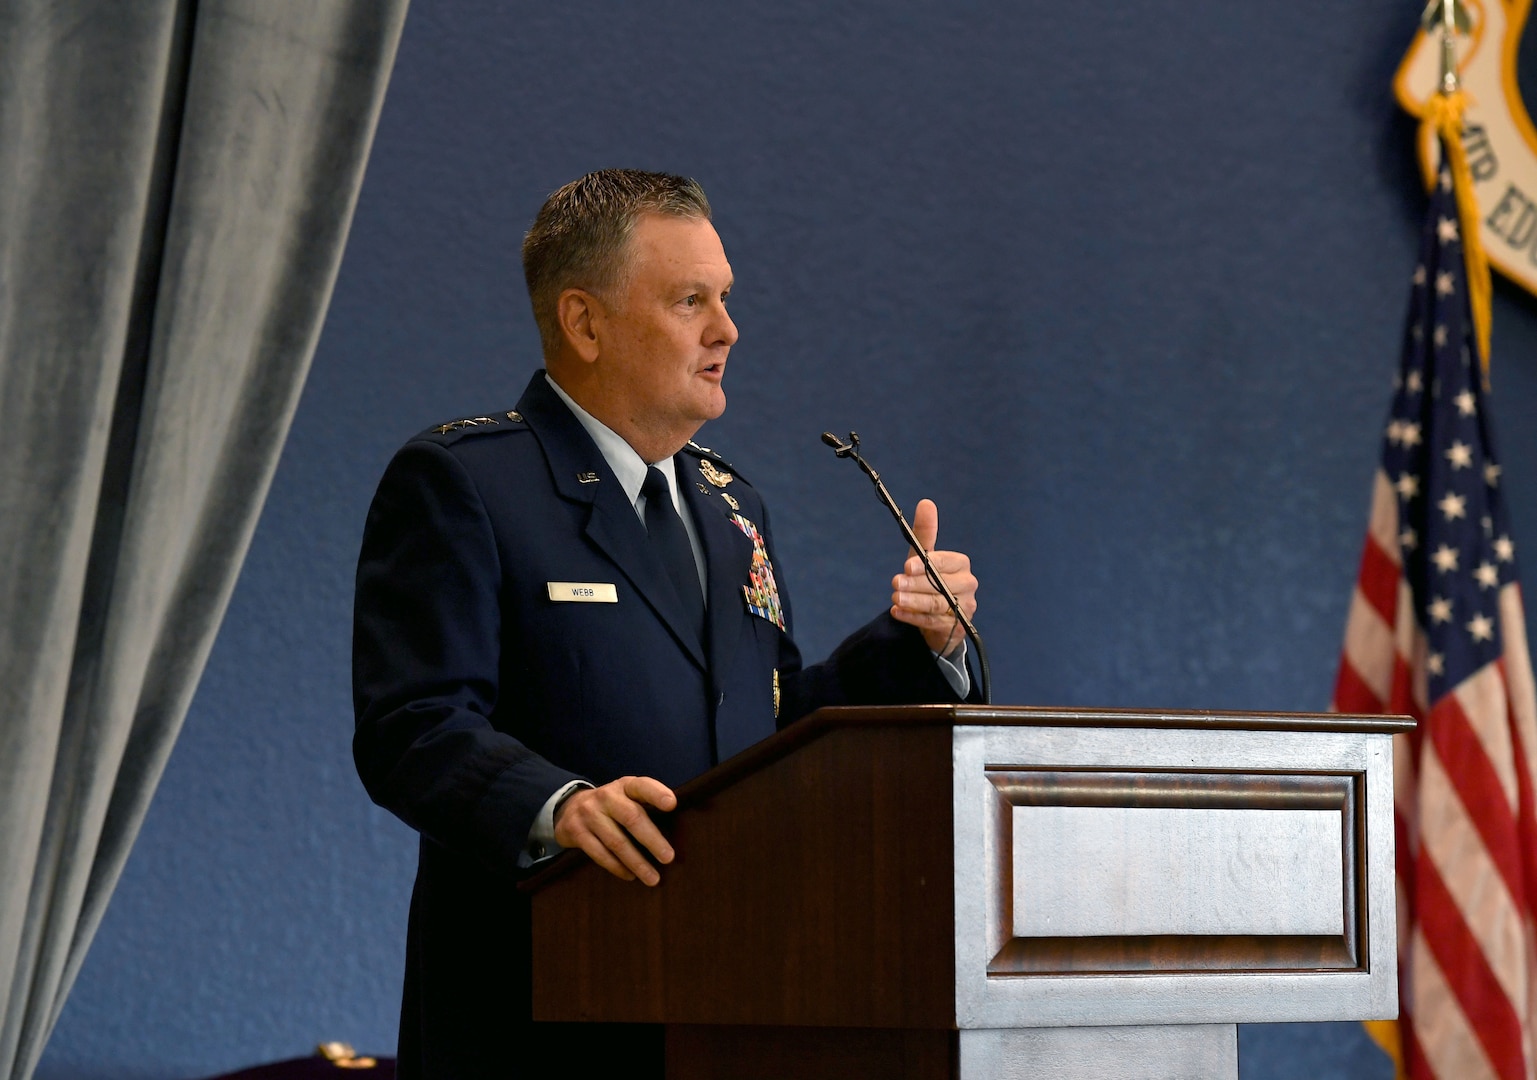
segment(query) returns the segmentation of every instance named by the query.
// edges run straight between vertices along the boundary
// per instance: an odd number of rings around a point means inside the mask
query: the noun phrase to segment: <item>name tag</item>
[[[608,583],[557,582],[547,582],[548,596],[554,602],[617,603],[616,585]]]

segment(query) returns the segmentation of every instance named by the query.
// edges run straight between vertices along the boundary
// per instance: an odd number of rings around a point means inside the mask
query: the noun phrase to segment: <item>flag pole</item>
[[[1462,13],[1465,21],[1466,16],[1458,6],[1457,0],[1440,0],[1441,90],[1442,95],[1452,95],[1460,89],[1460,81],[1457,69],[1456,44],[1457,16]],[[1433,16],[1433,11],[1427,11],[1427,15]]]
[[[1457,34],[1471,32],[1472,24],[1465,0],[1431,0],[1420,20],[1425,34],[1439,33],[1441,46],[1441,75],[1439,91],[1428,99],[1422,123],[1422,139],[1437,133],[1443,152],[1442,167],[1433,183],[1449,184],[1454,191],[1458,212],[1476,344],[1487,389],[1492,313],[1492,284],[1488,260],[1481,243],[1480,218],[1473,190],[1473,179],[1462,140],[1463,115],[1467,104],[1457,65]]]

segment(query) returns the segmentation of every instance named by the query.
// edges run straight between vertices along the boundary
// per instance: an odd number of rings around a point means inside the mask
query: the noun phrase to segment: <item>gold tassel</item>
[[[1398,1021],[1394,1020],[1363,1021],[1362,1025],[1368,1035],[1393,1061],[1397,1080],[1408,1080],[1402,1053]]]

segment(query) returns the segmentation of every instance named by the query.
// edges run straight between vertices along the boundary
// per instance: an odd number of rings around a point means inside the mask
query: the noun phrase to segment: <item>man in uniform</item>
[[[970,693],[963,639],[948,609],[911,556],[894,578],[890,609],[845,640],[826,662],[805,667],[789,635],[790,603],[780,587],[767,510],[757,492],[718,454],[689,440],[726,406],[721,380],[737,331],[725,308],[733,279],[701,188],[683,177],[610,169],[567,184],[548,199],[523,244],[525,273],[546,361],[514,408],[442,424],[409,441],[391,461],[369,512],[358,570],[354,634],[355,760],[370,795],[420,832],[419,870],[411,905],[398,1075],[462,1079],[532,1075],[526,1062],[558,1056],[563,1078],[624,1068],[628,1075],[661,1076],[660,1033],[654,1029],[532,1024],[529,905],[514,885],[529,865],[574,846],[615,875],[655,886],[674,853],[646,811],[674,807],[672,788],[822,705],[957,701]],[[936,551],[933,561],[970,615],[977,585],[964,554]],[[938,513],[926,499],[913,520],[920,541],[933,547]]]

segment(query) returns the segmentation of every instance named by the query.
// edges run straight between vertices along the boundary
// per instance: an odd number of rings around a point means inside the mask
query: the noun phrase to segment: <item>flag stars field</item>
[[[1475,642],[1480,641],[1493,641],[1493,621],[1487,616],[1479,613],[1467,625],[1467,629]]]
[[[1428,606],[1428,612],[1433,622],[1438,624],[1451,622],[1452,616],[1452,602],[1449,598],[1437,596]]]
[[[1432,554],[1432,559],[1438,571],[1448,573],[1456,571],[1458,567],[1459,554],[1457,550],[1443,544]]]
[[[1454,470],[1472,467],[1472,450],[1469,445],[1460,441],[1454,441],[1445,452],[1445,456]]]
[[[1448,521],[1466,517],[1466,497],[1449,492],[1436,504]]]

